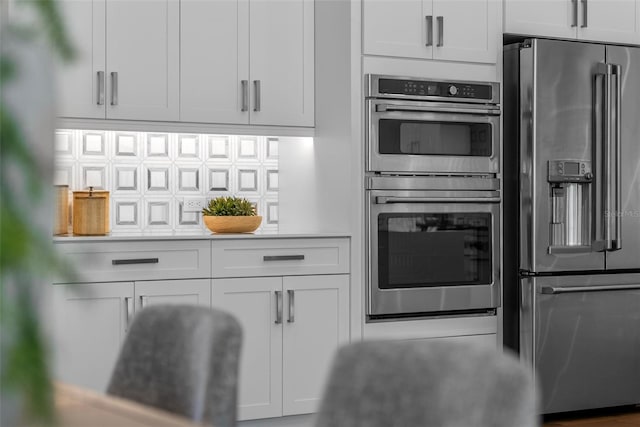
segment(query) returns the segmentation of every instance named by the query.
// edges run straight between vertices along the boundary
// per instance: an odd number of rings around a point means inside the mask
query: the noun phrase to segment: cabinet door
[[[118,355],[133,309],[133,283],[127,282],[117,283],[71,284],[54,285],[53,296],[53,333],[54,367],[55,376],[62,381],[87,387],[101,392],[105,391]]]
[[[432,59],[433,54],[435,17],[433,17],[431,0],[363,0],[363,50],[365,54]]]
[[[185,121],[215,123],[248,124],[249,118],[248,104],[249,56],[249,0],[219,0],[213,1],[191,0],[181,0],[180,5],[181,16],[180,57],[180,120]]]
[[[57,76],[58,86],[58,116],[65,117],[96,118],[105,118],[105,99],[99,96],[105,93],[105,34],[106,5],[105,0],[61,0],[59,4],[63,20],[75,50],[76,56],[70,63],[60,65]]]
[[[433,9],[435,27],[434,34],[434,59],[497,63],[497,48],[501,43],[501,30],[500,3],[493,0],[464,0],[453,2],[449,0],[434,0]]]
[[[630,43],[640,43],[640,33],[639,29],[640,23],[636,18],[638,5],[635,0],[590,0],[580,2],[581,8],[579,38],[586,40],[609,42]]]
[[[270,277],[267,278],[217,279],[212,280],[212,302],[214,307],[218,307],[235,315],[242,326],[243,336],[239,374],[238,414],[239,420],[246,420],[282,416],[282,320],[277,317],[276,309],[282,307],[276,303],[276,298],[282,298],[282,277]]]
[[[337,348],[349,340],[348,297],[349,275],[324,275],[322,276],[291,276],[283,278],[284,292],[284,306],[283,381],[283,415],[291,415],[315,412],[317,410],[327,377]]]
[[[211,284],[209,279],[185,279],[183,280],[153,281],[139,281],[135,282],[135,296],[137,307],[141,309],[148,305],[159,304],[181,304],[211,306]]]
[[[250,124],[290,126],[314,126],[314,0],[250,0],[250,83],[251,98],[250,103],[251,117]]]
[[[504,0],[504,32],[516,34],[534,35],[563,38],[576,38],[577,34],[578,17],[572,0],[548,0],[541,2],[538,0]]]
[[[145,120],[179,120],[179,2],[174,0],[107,0],[107,118],[114,119]]]

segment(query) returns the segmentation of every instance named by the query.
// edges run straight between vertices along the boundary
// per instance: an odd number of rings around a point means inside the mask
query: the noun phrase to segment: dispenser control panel
[[[590,161],[580,160],[553,160],[548,162],[548,181],[552,183],[573,182],[582,182],[587,183],[593,181],[593,176]]]

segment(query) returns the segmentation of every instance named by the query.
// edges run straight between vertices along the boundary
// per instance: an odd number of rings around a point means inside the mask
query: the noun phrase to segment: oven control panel
[[[377,87],[373,88],[374,96],[397,97],[423,98],[428,99],[433,97],[466,100],[479,100],[487,102],[493,101],[498,95],[496,92],[496,84],[488,83],[425,80],[421,79],[409,79],[379,76],[370,76],[371,82]]]

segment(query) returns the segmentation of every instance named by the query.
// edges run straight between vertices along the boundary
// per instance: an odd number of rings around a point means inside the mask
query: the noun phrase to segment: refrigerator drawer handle
[[[632,290],[640,290],[640,284],[635,285],[615,285],[609,286],[605,285],[601,286],[586,286],[564,287],[559,287],[547,286],[541,288],[541,294],[555,294],[568,293],[591,292],[619,291]]]

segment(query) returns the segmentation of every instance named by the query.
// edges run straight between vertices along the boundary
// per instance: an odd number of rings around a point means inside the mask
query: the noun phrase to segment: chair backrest
[[[461,342],[418,340],[414,341],[370,341],[348,344],[339,350],[334,360],[315,427],[530,427],[539,425],[536,397],[532,373],[513,356],[496,350]]]
[[[182,415],[200,423],[209,423],[219,427],[235,426],[236,418],[237,386],[239,358],[242,336],[240,324],[232,315],[222,311],[204,307],[181,305],[154,305],[144,309],[137,314],[126,337],[108,387],[107,393]]]

